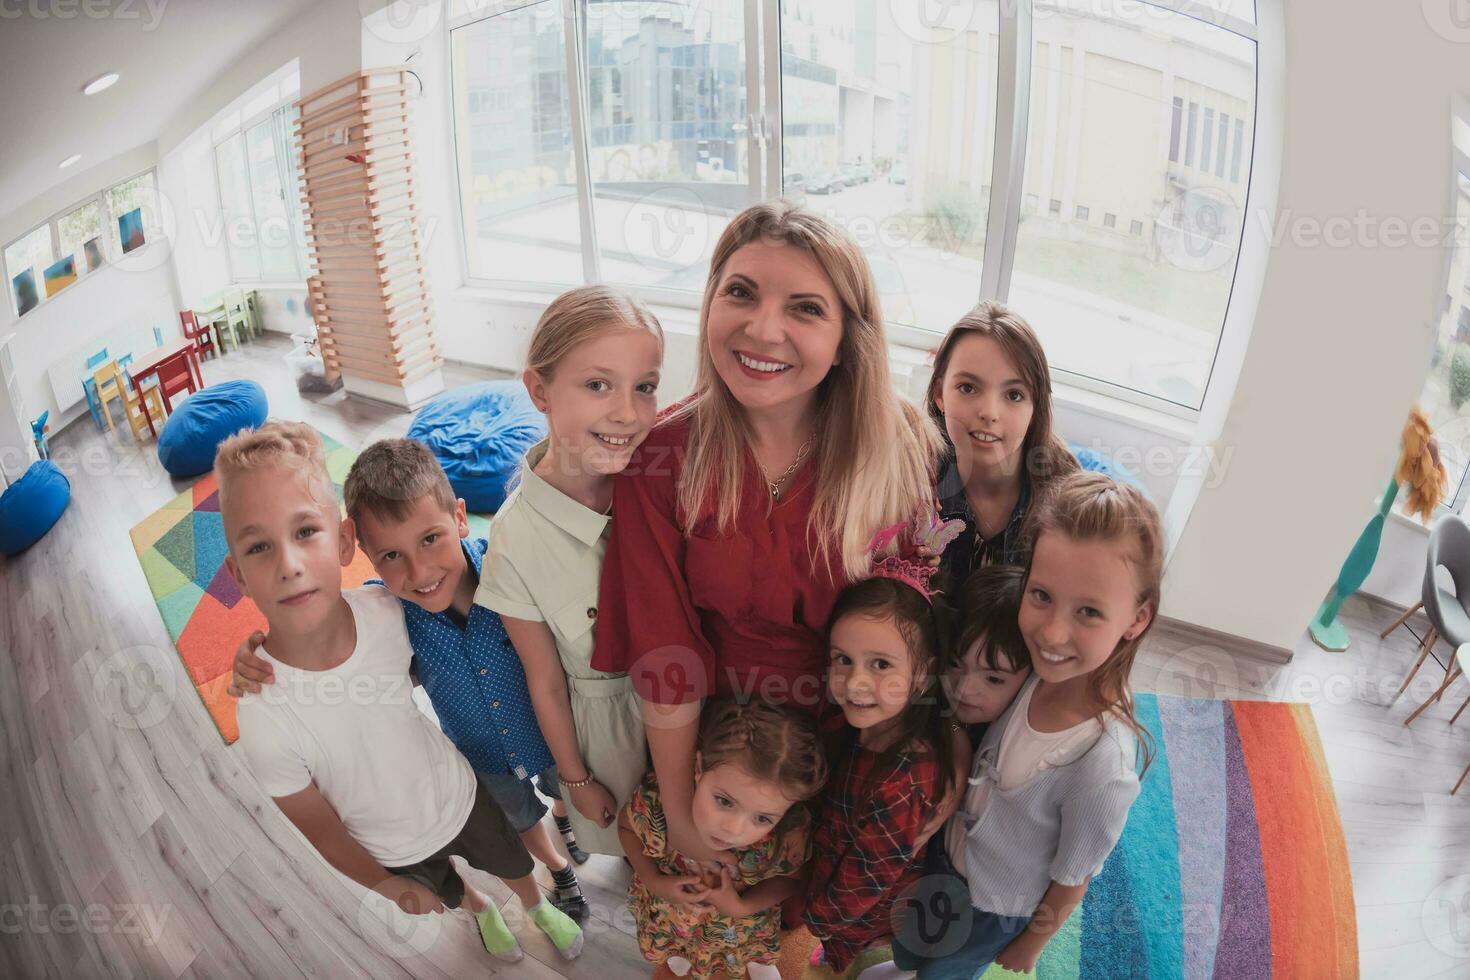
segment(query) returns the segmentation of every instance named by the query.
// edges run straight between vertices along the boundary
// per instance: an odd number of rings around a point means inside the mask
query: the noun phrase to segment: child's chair
[[[102,405],[98,398],[95,381],[93,377],[88,377],[83,380],[84,395],[95,423],[100,430],[110,427],[110,423],[104,423]],[[97,353],[87,358],[85,366],[86,370],[90,371],[105,363],[109,359],[108,350],[105,346]]]
[[[37,419],[32,422],[32,432],[38,458],[44,460],[49,458],[49,453],[46,434],[49,428],[47,424],[49,416],[49,410],[45,410]]]
[[[232,328],[238,331],[240,335],[247,339],[251,338],[251,329],[242,289],[235,289],[225,292],[225,301],[226,319]]]
[[[170,414],[173,410],[171,397],[183,391],[193,393],[198,390],[190,363],[190,356],[186,351],[185,355],[172,357],[159,365],[157,370],[158,386],[162,396],[164,406]]]
[[[198,322],[196,314],[191,310],[180,311],[180,315],[184,336],[193,343],[197,354],[201,356],[207,351],[218,357],[219,352],[215,346],[212,334],[208,325],[202,325]]]
[[[215,332],[222,354],[227,342],[230,349],[238,349],[241,341],[233,321],[226,315],[215,319],[206,325],[207,329],[212,328]]]
[[[254,289],[244,293],[246,311],[253,336],[258,337],[262,335],[264,331],[263,322],[260,315],[258,295]]]
[[[110,401],[115,398],[123,401],[125,417],[135,438],[141,441],[149,424],[143,414],[145,410],[155,413],[160,422],[165,416],[165,406],[160,396],[159,385],[148,385],[137,391],[130,388],[115,361],[98,370],[94,376],[97,382],[99,394],[102,398],[109,425],[111,424]]]
[[[93,371],[93,387],[101,407],[101,412],[105,421],[107,432],[115,431],[110,410],[110,401],[123,398],[124,386],[116,361],[110,361]]]

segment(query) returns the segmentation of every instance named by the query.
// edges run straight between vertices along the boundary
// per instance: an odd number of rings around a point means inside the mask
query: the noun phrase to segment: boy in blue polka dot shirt
[[[532,784],[553,800],[554,817],[572,859],[581,864],[588,856],[578,847],[562,801],[555,762],[538,726],[522,664],[496,612],[473,604],[487,543],[484,538],[470,540],[464,501],[456,498],[441,466],[424,444],[408,439],[384,439],[366,448],[354,463],[343,486],[347,513],[355,523],[360,544],[388,589],[402,602],[418,680],[428,694],[445,733],[472,765],[480,782],[506,813],[530,853],[548,867],[556,885],[552,903],[579,922],[586,918],[587,905],[571,863],[555,848],[542,820],[546,811]],[[274,679],[270,666],[253,652],[265,638],[256,632],[237,650],[231,694],[253,692]]]

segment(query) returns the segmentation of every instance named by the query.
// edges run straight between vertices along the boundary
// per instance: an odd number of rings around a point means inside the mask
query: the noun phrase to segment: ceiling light
[[[81,154],[73,154],[61,162],[59,168],[64,169],[73,165],[81,159]]]
[[[87,83],[83,88],[84,94],[89,95],[96,94],[110,87],[118,80],[119,76],[116,72],[105,74]]]

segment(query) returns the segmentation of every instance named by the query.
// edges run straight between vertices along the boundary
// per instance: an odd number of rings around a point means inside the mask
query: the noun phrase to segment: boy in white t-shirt
[[[499,806],[478,785],[469,763],[413,701],[409,669],[412,652],[399,602],[381,585],[342,592],[341,571],[355,552],[352,521],[343,519],[325,466],[320,436],[305,424],[273,421],[222,442],[215,460],[230,573],[266,617],[270,630],[265,657],[275,670],[276,684],[239,702],[240,742],[252,770],[286,816],[337,871],[416,914],[464,905],[476,916],[487,951],[511,962],[523,955],[492,900],[460,878],[449,859],[452,854],[501,879],[521,900],[529,916],[568,960],[580,954],[584,937],[573,920],[544,900],[532,876],[532,860]]]

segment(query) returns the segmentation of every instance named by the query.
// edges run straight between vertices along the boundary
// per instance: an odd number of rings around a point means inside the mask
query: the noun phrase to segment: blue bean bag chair
[[[158,456],[164,468],[175,477],[191,477],[212,469],[218,444],[240,430],[258,427],[267,419],[268,407],[265,392],[258,383],[247,380],[231,380],[208,386],[184,400],[169,417],[158,438]]]
[[[546,436],[545,417],[536,409],[520,380],[502,380],[458,387],[434,397],[418,412],[406,435],[427,444],[443,467],[457,496],[463,498],[470,513],[494,513],[502,506],[507,495],[506,483],[519,465],[526,450]]]
[[[1131,484],[1141,490],[1145,489],[1135,476],[1108,456],[1089,448],[1069,443],[1068,447],[1077,459],[1082,471],[1103,473],[1119,482]]]
[[[24,551],[46,534],[68,506],[71,493],[68,479],[51,460],[37,460],[31,464],[21,478],[9,486],[0,497],[0,553],[12,556]]]

